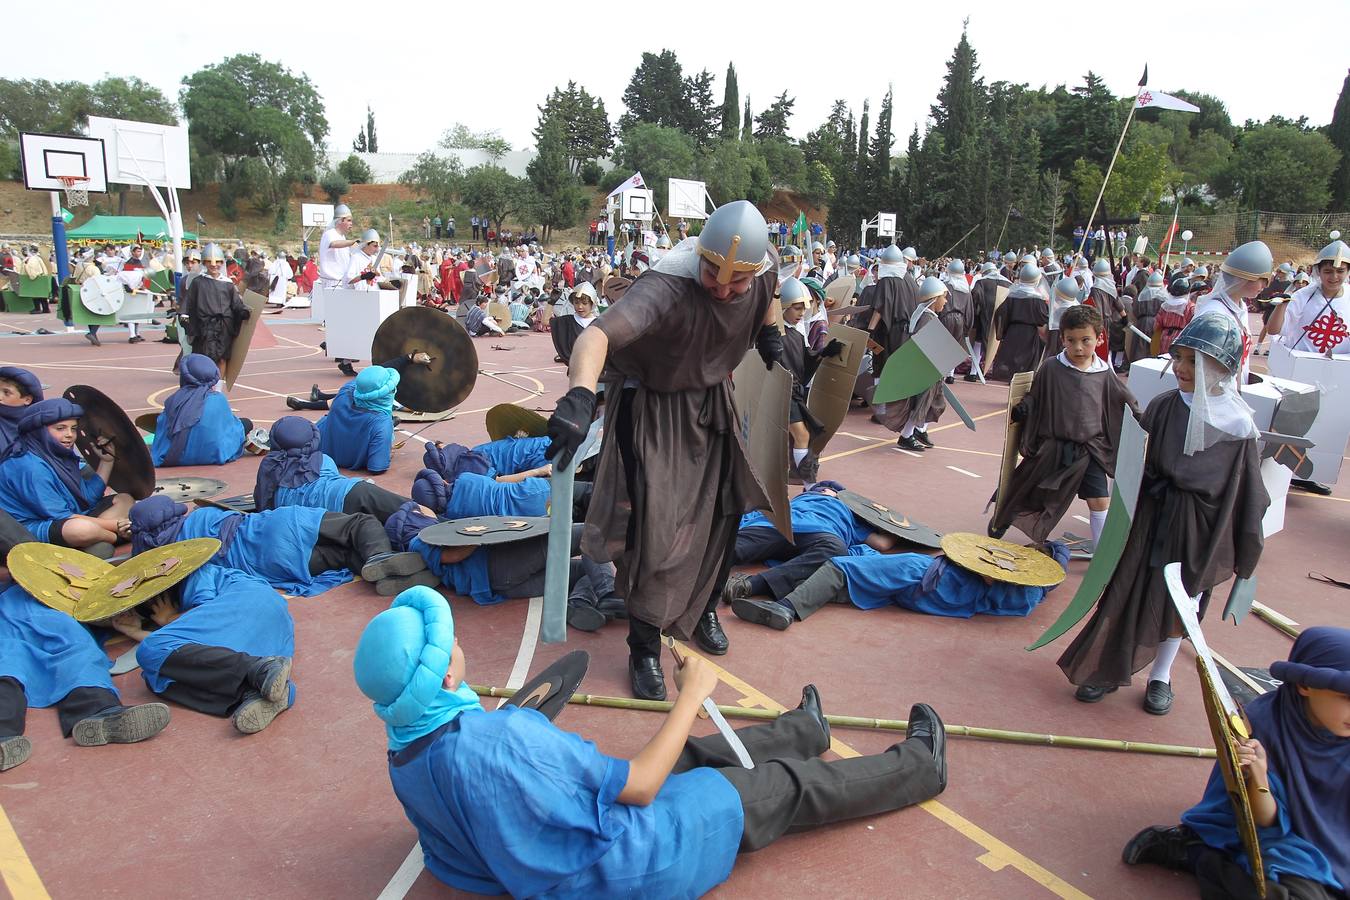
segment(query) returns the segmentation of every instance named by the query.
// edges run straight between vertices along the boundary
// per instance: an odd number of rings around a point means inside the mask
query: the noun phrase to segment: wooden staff
[[[1011,743],[1104,751],[1127,752],[1211,759],[1216,757],[1215,749],[1209,748],[1016,731],[951,724],[944,724],[948,735]],[[667,712],[675,705],[670,701],[655,701],[575,693],[567,702],[579,705],[660,712]],[[835,715],[825,715],[825,719],[833,727],[904,731],[908,728],[908,720]],[[718,710],[727,718],[775,720],[782,714],[775,710],[718,705]],[[470,684],[469,688],[481,696],[509,698],[517,692],[513,689]]]
[[[1292,638],[1296,639],[1301,635],[1302,630],[1298,623],[1257,601],[1252,602],[1252,612],[1257,616]]]

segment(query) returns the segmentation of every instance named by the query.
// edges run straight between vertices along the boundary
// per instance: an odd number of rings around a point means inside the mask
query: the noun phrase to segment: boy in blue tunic
[[[437,584],[435,577],[426,572],[423,560],[415,553],[393,553],[382,525],[367,514],[341,514],[308,507],[290,507],[248,514],[207,507],[189,512],[187,507],[159,494],[136,503],[130,514],[133,552],[139,552],[179,540],[206,537],[218,538],[223,545],[213,561],[261,578],[274,587],[295,595],[312,596],[349,581],[355,570],[383,596],[392,596],[412,585]]]
[[[528,437],[506,437],[474,446],[472,450],[488,459],[490,466],[488,475],[535,475],[546,476],[552,472],[545,454],[551,440],[547,437]]]
[[[17,438],[18,423],[31,404],[45,399],[40,380],[29,371],[21,368],[6,366],[0,368],[0,457],[4,454]]]
[[[136,742],[152,737],[169,724],[169,709],[160,702],[124,707],[110,677],[108,658],[89,629],[70,616],[40,603],[18,585],[7,582],[0,583],[0,772],[18,765],[30,758],[31,742],[24,736],[27,709],[56,706],[62,734],[81,746]]]
[[[510,484],[476,472],[461,472],[447,479],[433,469],[421,469],[415,478],[411,491],[412,499],[432,510],[442,519],[454,519],[478,516],[548,516],[551,493],[550,481],[540,478],[532,478]]]
[[[407,499],[366,480],[341,475],[331,457],[320,451],[321,436],[312,422],[298,416],[286,416],[276,421],[271,429],[269,441],[270,449],[259,464],[253,496],[258,511],[288,506],[308,506],[339,513],[368,513],[383,524]]]
[[[757,765],[741,769],[724,738],[688,736],[702,703],[718,684],[714,669],[700,658],[689,657],[675,675],[680,694],[660,731],[631,761],[607,756],[579,736],[560,730],[536,710],[509,706],[487,713],[464,681],[466,666],[447,600],[435,591],[413,588],[367,625],[354,655],[355,681],[386,725],[391,782],[418,834],[428,869],[446,884],[476,893],[589,898],[636,895],[665,898],[698,897],[729,877],[737,853],[761,849],[786,832],[898,809],[938,795],[946,784],[945,739],[939,717],[924,703],[912,708],[907,739],[878,755],[827,762],[816,758],[830,746],[829,730],[814,686],[804,688],[802,705],[771,723],[738,732]]]
[[[94,473],[82,468],[82,460],[75,448],[78,422],[84,409],[61,397],[32,403],[18,422],[17,438],[0,464],[0,507],[11,515],[39,541],[86,550],[96,555],[111,556],[115,544],[130,537],[129,512],[133,498],[123,494],[104,496],[107,480],[113,469],[113,456],[97,445],[92,449],[100,461]]]
[[[246,735],[260,732],[295,701],[295,685],[290,679],[294,649],[294,624],[285,599],[261,578],[219,565],[205,565],[171,592],[162,595],[149,604],[148,613],[157,628],[145,630],[140,612],[132,609],[114,618],[112,626],[139,643],[136,658],[147,686],[160,696],[209,715],[228,716],[236,730]]]
[[[882,554],[866,546],[853,546],[848,553],[829,560],[780,601],[760,601],[757,613],[737,616],[784,631],[794,620],[803,620],[830,603],[850,604],[864,611],[890,605],[918,612],[945,617],[969,618],[979,614],[1002,616],[1027,616],[1052,588],[1014,584],[995,580],[966,569],[941,555],[935,557],[920,553]],[[1067,573],[1068,549],[1062,542],[1049,542],[1045,548]]]
[[[1244,708],[1252,726],[1252,738],[1239,744],[1238,755],[1251,804],[1266,875],[1267,899],[1327,900],[1350,896],[1350,719],[1350,628],[1310,627],[1296,639],[1288,661],[1273,662],[1269,673],[1281,686],[1253,700]],[[1122,852],[1126,864],[1150,863],[1195,874],[1202,898],[1256,898],[1258,894],[1221,774],[1216,764],[1200,803],[1182,815],[1183,824],[1169,828],[1148,828],[1136,835]]]
[[[354,381],[343,387],[332,402],[330,411],[318,423],[322,452],[333,458],[339,467],[352,470],[365,470],[375,474],[387,471],[391,463],[394,395],[400,379],[399,371],[383,366],[370,366],[360,372]]]
[[[221,375],[217,364],[205,355],[193,353],[183,357],[179,368],[180,388],[169,396],[157,420],[151,455],[155,466],[222,465],[239,457],[243,450],[244,437],[252,428],[252,421],[235,417],[226,397],[215,389]]]

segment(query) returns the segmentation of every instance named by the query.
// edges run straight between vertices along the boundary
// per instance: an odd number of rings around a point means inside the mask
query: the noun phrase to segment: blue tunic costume
[[[393,436],[392,402],[400,375],[395,370],[378,366],[365,368],[356,379],[343,387],[331,403],[329,412],[317,424],[321,437],[320,449],[344,469],[365,470],[375,473],[385,472],[390,467]]]
[[[259,657],[277,656],[290,657],[294,655],[294,624],[285,600],[265,581],[255,576],[212,563],[199,569],[183,585],[179,604],[182,614],[175,620],[151,633],[137,648],[137,657],[146,685],[158,694],[174,682],[160,673],[161,666],[175,650],[188,645],[219,647]],[[292,684],[290,699],[294,702],[294,688]]]
[[[0,506],[31,532],[38,541],[49,542],[51,524],[75,515],[86,515],[102,497],[106,487],[103,480],[84,468],[81,483],[82,493],[78,500],[65,485],[51,465],[32,452],[19,452],[21,444],[10,449],[17,454],[4,460],[0,468]]]
[[[428,869],[439,879],[460,889],[487,894],[586,898],[642,895],[663,898],[699,897],[727,878],[732,870],[744,825],[740,797],[730,783],[713,768],[697,768],[669,777],[649,807],[630,806],[616,801],[630,774],[628,761],[603,755],[591,742],[556,728],[536,710],[507,707],[495,711],[467,710],[439,730],[390,755],[390,778],[406,813],[418,831]]]
[[[475,452],[481,453],[489,459],[491,468],[487,474],[516,474],[544,466],[548,461],[545,454],[551,440],[546,437],[509,437],[477,445],[472,448]]]
[[[245,434],[243,424],[233,413],[225,396],[214,389],[220,377],[218,366],[214,361],[200,354],[190,354],[184,357],[180,365],[180,388],[167,399],[163,412],[158,416],[151,454],[155,466],[218,465],[227,463],[241,456]]]
[[[40,708],[54,705],[76,688],[87,687],[116,691],[109,672],[109,659],[90,630],[69,615],[40,603],[15,583],[0,593],[0,677],[12,677],[24,686],[28,707]]]
[[[471,473],[462,473],[450,485],[434,471],[425,468],[418,473],[412,488],[412,499],[434,510],[444,519],[454,519],[478,516],[548,516],[548,506],[551,495],[550,481],[542,478],[530,478],[514,483],[497,482],[493,477]]]
[[[417,501],[409,501],[385,521],[385,531],[394,549],[412,551],[422,556],[428,569],[440,579],[441,583],[460,596],[468,596],[480,605],[492,605],[503,602],[506,598],[492,591],[488,564],[489,550],[485,547],[479,547],[465,559],[457,563],[443,563],[441,557],[443,548],[426,544],[418,536],[421,530],[436,523],[436,519],[419,512]]]
[[[838,537],[847,545],[862,544],[871,533],[871,529],[855,517],[846,505],[836,497],[818,492],[806,491],[792,498],[789,504],[793,534],[830,533]],[[775,528],[763,511],[756,510],[742,516],[739,529],[760,527]]]
[[[314,480],[296,487],[277,487],[275,495],[275,507],[297,506],[317,508],[333,512],[344,512],[344,504],[347,496],[360,479],[341,475],[332,459],[324,454],[318,477]]]

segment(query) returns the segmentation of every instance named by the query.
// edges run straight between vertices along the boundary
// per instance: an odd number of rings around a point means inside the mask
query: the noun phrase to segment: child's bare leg
[[[67,546],[78,549],[86,548],[94,544],[102,542],[117,544],[119,540],[117,533],[105,527],[101,520],[83,516],[73,516],[66,520],[61,527],[61,538]]]

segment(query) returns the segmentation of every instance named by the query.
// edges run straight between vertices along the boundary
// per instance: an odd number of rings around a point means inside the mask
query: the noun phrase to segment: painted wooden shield
[[[836,495],[857,517],[865,522],[873,529],[925,548],[934,549],[941,547],[942,536],[931,528],[856,492],[845,490]]]
[[[154,489],[155,471],[149,450],[140,431],[122,409],[102,392],[88,385],[73,385],[64,392],[64,397],[82,408],[84,415],[80,418],[77,447],[90,465],[96,467],[99,462],[93,451],[96,444],[101,444],[111,450],[114,457],[113,468],[109,478],[109,486],[119,492],[126,493],[139,500],[149,497]]]
[[[250,312],[249,318],[241,323],[240,330],[232,343],[229,358],[226,362],[224,375],[227,391],[231,389],[241,372],[250,347],[253,343],[255,334],[259,328],[263,313],[267,306],[267,298],[253,291],[244,291],[243,302]]]
[[[440,522],[423,529],[418,535],[423,542],[431,546],[449,547],[502,544],[530,538],[547,536],[549,527],[549,516],[531,517],[478,516]]]
[[[551,721],[556,718],[580,685],[587,672],[590,658],[585,650],[575,650],[557,660],[528,681],[510,698],[504,702],[502,706],[515,706],[537,710]]]

